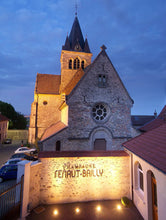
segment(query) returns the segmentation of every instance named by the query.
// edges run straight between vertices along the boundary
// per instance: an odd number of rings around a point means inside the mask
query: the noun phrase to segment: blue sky
[[[84,38],[87,35],[90,48],[94,59],[100,51],[100,46],[104,44],[108,47],[106,51],[134,102],[131,114],[146,115],[153,114],[156,108],[158,114],[166,103],[166,0],[160,0],[77,0],[78,8],[78,17]],[[33,101],[35,82],[37,73],[60,74],[60,57],[62,46],[65,42],[66,36],[70,32],[75,16],[75,6],[76,0],[1,0],[0,3],[0,93],[0,100],[7,102],[13,105],[16,111],[26,114],[30,114],[31,104]]]

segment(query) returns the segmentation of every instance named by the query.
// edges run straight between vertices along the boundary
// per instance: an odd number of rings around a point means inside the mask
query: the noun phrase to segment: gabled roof
[[[63,92],[65,92],[66,95],[69,95],[72,90],[77,84],[84,74],[84,71],[81,69],[79,69],[75,74],[73,77],[64,89]]]
[[[35,92],[38,94],[59,94],[59,89],[61,81],[61,77],[60,75],[44,74],[40,74],[38,73],[37,75],[35,88]]]
[[[47,128],[42,136],[41,140],[39,141],[42,141],[50,137],[56,133],[62,130],[67,127],[65,124],[60,121],[56,123],[51,125],[51,126]]]
[[[166,119],[166,105],[165,105],[161,112],[157,117],[158,118],[156,118],[150,122],[146,124],[142,127],[139,129],[142,131],[149,131],[156,128],[165,123]]]
[[[163,123],[163,124],[156,128],[150,131],[144,133],[124,143],[123,144],[124,147],[144,160],[158,169],[164,173],[166,173],[166,122]]]
[[[1,114],[0,115],[0,122],[7,121],[9,121],[9,119],[5,116]]]
[[[119,76],[111,61],[108,56],[105,50],[107,48],[103,45],[101,48],[101,52],[100,52],[92,63],[88,66],[86,68],[84,71],[84,75],[82,77],[76,85],[68,96],[69,99],[72,95],[75,89],[79,86],[82,81],[86,76],[91,69],[92,68],[93,68],[95,64],[101,55],[106,56],[109,61],[111,64],[121,84],[126,92],[126,93],[133,104],[134,102],[130,96],[122,81]]]
[[[62,50],[80,51],[83,52],[90,53],[90,51],[87,39],[84,42],[84,40],[80,26],[77,16],[76,16],[73,24],[72,27],[69,37],[67,35],[66,39],[65,44],[66,45],[62,46]]]

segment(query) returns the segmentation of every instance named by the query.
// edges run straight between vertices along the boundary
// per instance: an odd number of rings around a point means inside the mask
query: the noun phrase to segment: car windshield
[[[18,154],[15,154],[11,157],[14,158],[23,158],[24,156],[24,154],[20,154],[22,153]]]
[[[14,161],[9,161],[9,164],[15,164],[21,161],[22,160],[12,160]]]

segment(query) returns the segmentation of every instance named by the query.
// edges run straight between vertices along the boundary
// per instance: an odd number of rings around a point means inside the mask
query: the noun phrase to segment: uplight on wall
[[[56,208],[53,212],[54,216],[57,216],[58,214],[58,210]]]
[[[99,213],[101,210],[101,206],[99,204],[96,208],[96,209]]]
[[[121,205],[117,205],[117,209],[120,210],[121,210]]]
[[[80,209],[77,207],[75,210],[76,214],[79,214],[80,213]]]

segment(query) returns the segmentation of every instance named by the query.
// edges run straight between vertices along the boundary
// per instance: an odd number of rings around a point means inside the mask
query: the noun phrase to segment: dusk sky
[[[92,61],[100,51],[100,47],[104,44],[107,48],[107,53],[130,95],[134,102],[132,110],[132,115],[152,115],[156,109],[159,114],[166,102],[166,0],[78,0],[78,17],[84,38],[87,37],[89,43],[90,49],[93,54]],[[60,74],[60,58],[62,46],[65,42],[66,37],[70,32],[75,16],[75,6],[76,0],[0,0],[0,96],[0,100],[12,104],[16,111],[26,115],[30,114],[34,93],[36,73]]]

